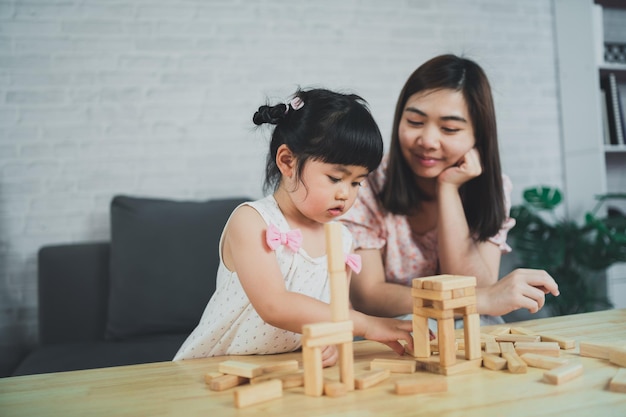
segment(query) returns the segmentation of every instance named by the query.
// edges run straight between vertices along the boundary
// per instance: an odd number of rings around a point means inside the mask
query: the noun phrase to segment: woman
[[[503,321],[498,316],[524,307],[534,313],[543,307],[546,293],[558,294],[558,285],[545,271],[520,269],[498,280],[501,254],[511,250],[506,241],[507,232],[516,222],[509,217],[511,184],[501,173],[494,106],[489,83],[483,70],[473,61],[452,55],[441,55],[421,65],[408,79],[399,96],[394,119],[390,150],[377,170],[370,174],[353,207],[342,219],[354,236],[356,251],[362,257],[362,271],[351,280],[351,299],[355,308],[368,314],[390,317],[412,314],[411,279],[418,277],[445,274],[475,276],[477,280],[477,306],[483,324]]]

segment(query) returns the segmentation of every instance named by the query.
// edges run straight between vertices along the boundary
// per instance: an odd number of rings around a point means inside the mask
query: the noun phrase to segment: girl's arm
[[[441,273],[446,274],[473,276],[477,277],[477,288],[497,283],[500,264],[501,252],[498,246],[490,242],[477,242],[472,238],[467,222],[459,193],[459,187],[464,183],[480,174],[482,170],[478,153],[476,149],[471,149],[457,166],[449,168],[442,173],[438,180],[437,200],[438,206],[438,220],[437,225],[439,257]]]
[[[308,296],[287,290],[274,253],[265,243],[266,225],[255,210],[247,206],[242,206],[233,213],[224,235],[224,261],[229,269],[236,270],[243,288],[251,303],[261,318],[270,325],[300,334],[304,324],[331,321],[331,310],[328,304]],[[355,335],[387,344],[400,354],[404,350],[397,340],[403,340],[412,346],[412,338],[409,333],[412,329],[412,322],[370,317],[351,309],[350,318],[353,322]]]

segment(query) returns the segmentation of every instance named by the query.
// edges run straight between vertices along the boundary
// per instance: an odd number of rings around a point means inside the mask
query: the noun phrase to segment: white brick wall
[[[562,185],[551,0],[502,1],[498,0],[432,0],[383,2],[376,0],[321,0],[313,2],[274,0],[213,0],[204,2],[187,0],[0,0],[0,354],[10,358],[36,340],[36,250],[45,244],[108,239],[108,202],[117,193],[174,198],[201,199],[235,195],[260,196],[267,131],[252,129],[251,115],[267,99],[282,100],[298,87],[320,86],[355,91],[367,99],[385,137],[389,135],[395,100],[406,77],[426,59],[444,52],[463,54],[480,62],[490,77],[495,94],[504,167],[515,183],[515,202],[524,187],[540,183]]]

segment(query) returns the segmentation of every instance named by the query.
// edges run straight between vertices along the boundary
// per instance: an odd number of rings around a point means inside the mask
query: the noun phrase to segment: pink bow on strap
[[[346,263],[354,272],[359,273],[361,270],[362,265],[361,263],[361,259],[360,255],[354,254],[349,254],[347,255],[346,256]]]
[[[285,245],[294,252],[297,252],[301,246],[302,242],[302,235],[300,230],[298,229],[291,230],[285,233],[280,232],[280,231],[274,224],[269,224],[266,233],[266,242],[270,249],[275,250],[281,245]]]

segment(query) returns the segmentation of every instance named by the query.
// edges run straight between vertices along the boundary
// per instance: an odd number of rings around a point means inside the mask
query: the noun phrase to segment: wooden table
[[[0,415],[4,417],[15,416],[207,416],[253,415],[258,416],[420,416],[507,416],[592,416],[597,417],[626,416],[626,394],[610,392],[607,387],[609,380],[616,374],[618,367],[605,360],[580,357],[577,348],[560,353],[584,365],[583,376],[559,386],[542,382],[543,370],[529,367],[527,374],[513,374],[507,371],[494,371],[484,368],[464,374],[448,376],[448,392],[397,396],[393,391],[393,381],[409,375],[395,373],[387,381],[366,390],[350,392],[340,398],[305,396],[302,387],[284,390],[282,398],[240,409],[234,408],[233,389],[217,393],[209,390],[203,379],[205,373],[217,370],[218,364],[229,357],[220,357],[186,361],[158,363],[0,379]],[[626,344],[626,309],[518,322],[513,325],[541,332],[555,334],[581,340]],[[396,357],[394,353],[384,345],[368,341],[354,343],[355,359],[355,373],[365,372],[372,358]],[[300,352],[278,355],[229,358],[258,363],[289,359],[302,359]],[[324,371],[327,378],[337,378],[337,366]],[[428,377],[433,375],[419,371],[412,377]]]

